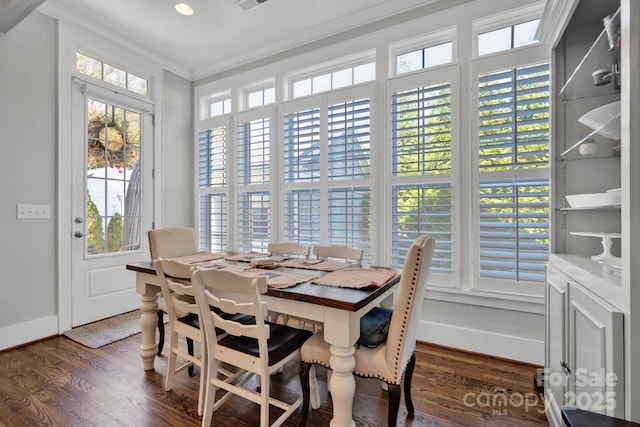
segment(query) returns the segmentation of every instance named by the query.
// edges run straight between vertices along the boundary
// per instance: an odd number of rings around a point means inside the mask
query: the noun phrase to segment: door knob
[[[85,235],[84,234],[78,231],[74,233],[74,236],[77,238],[81,238]]]

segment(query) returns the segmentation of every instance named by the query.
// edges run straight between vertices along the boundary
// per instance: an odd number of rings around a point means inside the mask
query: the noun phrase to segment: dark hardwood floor
[[[0,353],[0,425],[13,427],[28,426],[133,426],[200,426],[201,418],[197,415],[198,371],[190,378],[186,372],[178,373],[173,391],[165,392],[163,386],[166,363],[165,355],[156,359],[154,371],[144,371],[139,356],[140,334],[98,349],[89,349],[63,336],[51,338]],[[538,367],[419,342],[412,390],[416,413],[413,419],[406,419],[406,408],[402,402],[397,426],[505,426],[514,427],[547,426],[543,403],[533,386],[533,375]],[[357,379],[357,391],[354,406],[354,418],[358,426],[386,426],[386,393],[375,379]],[[214,414],[212,427],[257,427],[259,418],[258,406],[235,396]],[[283,373],[272,376],[273,393],[284,398],[300,394],[297,364],[290,364]],[[331,418],[331,404],[326,391],[326,374],[319,370],[319,384],[322,400],[322,408],[309,414],[309,427],[327,426]],[[286,422],[287,427],[297,425],[300,413],[296,413]],[[280,410],[271,408],[272,414]]]

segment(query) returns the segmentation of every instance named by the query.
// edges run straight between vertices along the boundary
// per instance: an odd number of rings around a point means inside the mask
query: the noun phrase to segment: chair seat
[[[252,316],[238,313],[236,314],[231,314],[222,312],[215,308],[211,308],[220,314],[224,319],[244,324],[255,324],[255,318]],[[185,316],[178,318],[178,322],[179,321],[193,327],[200,329],[199,316],[192,313]],[[225,333],[222,329],[216,328],[216,334],[219,335]]]
[[[369,348],[361,346],[355,353],[356,365],[354,371],[355,375],[363,377],[371,377],[378,378],[388,383],[397,383],[395,376],[389,369],[385,356],[386,352],[386,345],[382,344],[374,348]],[[323,331],[319,331],[306,341],[304,345],[301,349],[301,358],[303,362],[318,364],[330,369],[330,345],[324,341]]]
[[[294,328],[281,324],[269,323],[270,333],[270,337],[267,341],[268,347],[268,365],[271,366],[279,362],[289,355],[298,348],[308,339],[313,335],[311,331]],[[246,337],[239,337],[229,335],[219,340],[218,344],[255,357],[259,357],[258,339]]]

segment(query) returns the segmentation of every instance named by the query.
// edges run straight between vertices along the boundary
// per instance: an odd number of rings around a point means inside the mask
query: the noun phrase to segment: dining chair
[[[317,245],[313,247],[313,253],[316,258],[323,259],[342,259],[348,261],[357,261],[358,263],[362,260],[363,250],[341,245]]]
[[[283,242],[281,243],[269,243],[267,249],[268,252],[273,255],[279,255],[288,256],[292,255],[298,258],[309,258],[310,251],[311,247],[292,242]],[[277,321],[282,316],[282,323],[286,324],[290,321],[290,316],[275,312],[270,312],[269,319],[273,321]],[[299,318],[299,327],[304,329],[305,320]]]
[[[198,414],[202,416],[203,401],[206,377],[204,370],[204,342],[200,327],[200,312],[195,302],[195,295],[190,281],[192,266],[178,261],[159,257],[154,263],[164,301],[165,309],[169,320],[168,324],[170,333],[169,346],[169,354],[165,384],[165,390],[172,390],[174,377],[176,373],[187,368],[192,375],[194,365],[200,367],[200,382],[198,404]],[[178,345],[178,340],[180,336],[186,337],[188,350],[184,352]],[[194,342],[199,344],[199,355],[194,355]],[[178,357],[187,360],[184,364],[178,365]]]
[[[297,257],[309,258],[310,248],[311,247],[291,242],[283,242],[281,243],[269,243],[268,246],[267,251],[273,255],[294,255]]]
[[[283,367],[287,363],[299,357],[301,345],[313,334],[309,331],[265,321],[268,311],[267,303],[260,298],[267,290],[266,277],[231,271],[197,267],[193,269],[192,278],[197,304],[200,310],[206,346],[206,387],[202,426],[210,426],[214,412],[230,397],[235,394],[260,405],[260,427],[269,426],[269,414],[270,404],[284,411],[272,425],[277,426],[282,424],[304,401],[309,399],[308,392],[291,403],[270,396],[270,375]],[[254,316],[255,322],[251,324],[242,324],[232,320],[225,320],[215,311],[209,310],[210,305],[227,313],[239,313]],[[228,379],[218,375],[219,364],[226,364],[239,368],[242,376],[232,383]],[[227,392],[216,401],[216,390],[219,388]],[[216,327],[225,331],[227,335],[216,335],[215,331]],[[255,377],[256,388],[246,382]]]
[[[192,254],[198,251],[198,245],[193,228],[180,226],[169,226],[161,228],[148,230],[148,236],[151,259],[152,263],[159,258],[171,258],[184,255]],[[157,354],[160,354],[163,350],[165,338],[164,315],[166,312],[166,306],[163,296],[158,298],[157,321],[157,325],[159,336],[157,348]]]
[[[388,426],[396,426],[401,394],[401,382],[404,374],[404,385],[405,401],[409,417],[413,417],[414,409],[411,397],[411,383],[415,362],[415,350],[417,329],[421,314],[425,291],[435,243],[433,238],[426,236],[420,236],[413,242],[406,255],[395,303],[391,317],[386,341],[374,348],[358,346],[355,351],[355,363],[354,374],[361,377],[378,378],[388,385]],[[331,354],[329,345],[324,341],[323,330],[313,335],[301,348],[301,376],[303,384],[303,395],[309,395],[309,374],[311,367],[316,364],[329,368]],[[309,400],[303,402],[301,425],[306,423],[309,407]]]

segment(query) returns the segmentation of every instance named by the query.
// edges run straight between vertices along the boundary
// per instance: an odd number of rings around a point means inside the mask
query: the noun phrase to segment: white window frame
[[[378,195],[375,177],[371,174],[366,178],[339,180],[330,180],[328,176],[328,134],[327,130],[328,122],[328,106],[357,99],[364,98],[370,98],[370,167],[373,168],[378,154],[376,129],[377,114],[376,105],[377,85],[369,83],[309,96],[290,101],[283,104],[279,123],[283,123],[284,117],[292,112],[316,108],[320,108],[320,180],[311,182],[285,183],[280,173],[278,185],[281,190],[278,205],[281,213],[284,208],[284,191],[300,189],[317,188],[320,192],[320,235],[315,244],[326,244],[330,242],[328,220],[329,216],[328,203],[329,190],[335,188],[367,187],[370,191],[371,214],[372,218],[380,216],[372,210],[382,202]],[[370,245],[373,237],[370,229]],[[280,151],[278,156],[282,157],[284,151]],[[371,229],[377,229],[372,222]],[[282,231],[277,237],[283,238]],[[370,262],[377,262],[373,258]],[[371,253],[372,258],[375,253]]]
[[[457,54],[457,27],[450,27],[438,31],[417,37],[396,42],[389,44],[388,53],[389,59],[388,75],[392,77],[396,77],[414,73],[421,73],[425,69],[412,71],[405,73],[398,73],[397,66],[397,56],[417,50],[430,48],[441,44],[451,42],[452,44],[452,62],[426,68],[429,69],[435,69],[443,67],[448,67],[458,63]]]
[[[239,193],[256,192],[265,192],[269,194],[269,210],[270,238],[273,242],[274,236],[279,235],[279,212],[276,206],[280,194],[276,190],[276,177],[280,177],[279,162],[277,158],[278,153],[279,129],[277,110],[274,105],[270,105],[234,114],[233,119],[233,138],[227,141],[227,149],[233,152],[233,166],[231,178],[231,197],[228,201],[233,205],[233,215],[229,217],[231,234],[235,235],[233,239],[235,249],[239,242],[239,218],[240,214],[238,197]],[[263,119],[268,118],[270,122],[269,135],[270,176],[268,182],[258,183],[240,184],[238,180],[238,161],[239,137],[237,129],[240,124],[255,120]],[[264,247],[266,251],[266,242]]]
[[[356,54],[304,68],[292,71],[285,74],[285,101],[291,101],[309,97],[314,97],[340,91],[349,87],[372,84],[379,80],[379,75],[374,80],[337,89],[330,89],[330,90],[304,96],[294,97],[294,84],[300,81],[343,70],[349,68],[353,68],[370,63],[374,63],[375,68],[376,59],[375,50],[371,49]]]
[[[386,204],[384,214],[385,222],[390,223],[392,218],[392,190],[395,185],[404,184],[426,184],[451,183],[451,214],[452,218],[451,261],[451,275],[429,273],[429,289],[461,289],[461,283],[461,221],[465,221],[460,212],[461,205],[460,200],[461,192],[459,175],[460,171],[460,136],[461,132],[460,109],[460,66],[452,65],[403,74],[386,82],[385,97],[386,112],[385,116],[386,130],[385,158],[393,156],[391,120],[391,108],[393,94],[404,90],[433,85],[443,82],[450,82],[451,86],[451,175],[392,176],[392,162],[384,161],[385,193]],[[389,241],[386,253],[391,255],[391,224],[384,230]],[[395,55],[392,60],[395,64]]]
[[[235,247],[235,235],[232,231],[231,219],[235,217],[235,206],[232,202],[232,194],[233,182],[235,170],[235,152],[233,152],[230,141],[234,141],[235,131],[230,114],[224,116],[218,116],[197,122],[195,133],[196,142],[195,153],[195,165],[194,172],[196,215],[195,221],[196,221],[198,232],[202,234],[201,219],[201,196],[213,194],[220,194],[225,196],[226,203],[225,222],[226,247]],[[199,137],[201,132],[220,127],[226,127],[226,133],[225,160],[226,165],[225,178],[225,184],[220,186],[200,188],[199,179]],[[198,238],[199,243],[201,243],[201,237],[199,233]],[[204,108],[208,113],[208,104]]]
[[[479,196],[480,175],[479,168],[479,159],[477,141],[479,131],[478,114],[478,87],[477,83],[480,75],[510,68],[520,68],[545,62],[549,62],[549,52],[545,46],[537,45],[531,45],[525,48],[514,49],[502,52],[500,56],[487,55],[473,61],[472,66],[471,78],[473,82],[472,95],[472,100],[474,107],[471,111],[471,120],[472,126],[471,137],[473,142],[472,149],[472,182],[470,188],[472,200],[472,221],[471,246],[473,250],[472,258],[474,261],[471,282],[471,289],[475,291],[509,295],[514,298],[544,297],[544,283],[524,282],[518,282],[507,280],[484,279],[480,277],[479,231],[480,227]],[[542,178],[550,180],[551,172],[550,168],[525,169],[513,173],[512,177],[520,179],[528,179]]]
[[[473,21],[473,58],[476,59],[489,57],[494,58],[513,51],[530,49],[540,45],[540,42],[483,55],[479,55],[478,38],[480,34],[499,29],[520,24],[537,19],[541,17],[545,2],[543,1],[495,15],[487,16]]]

